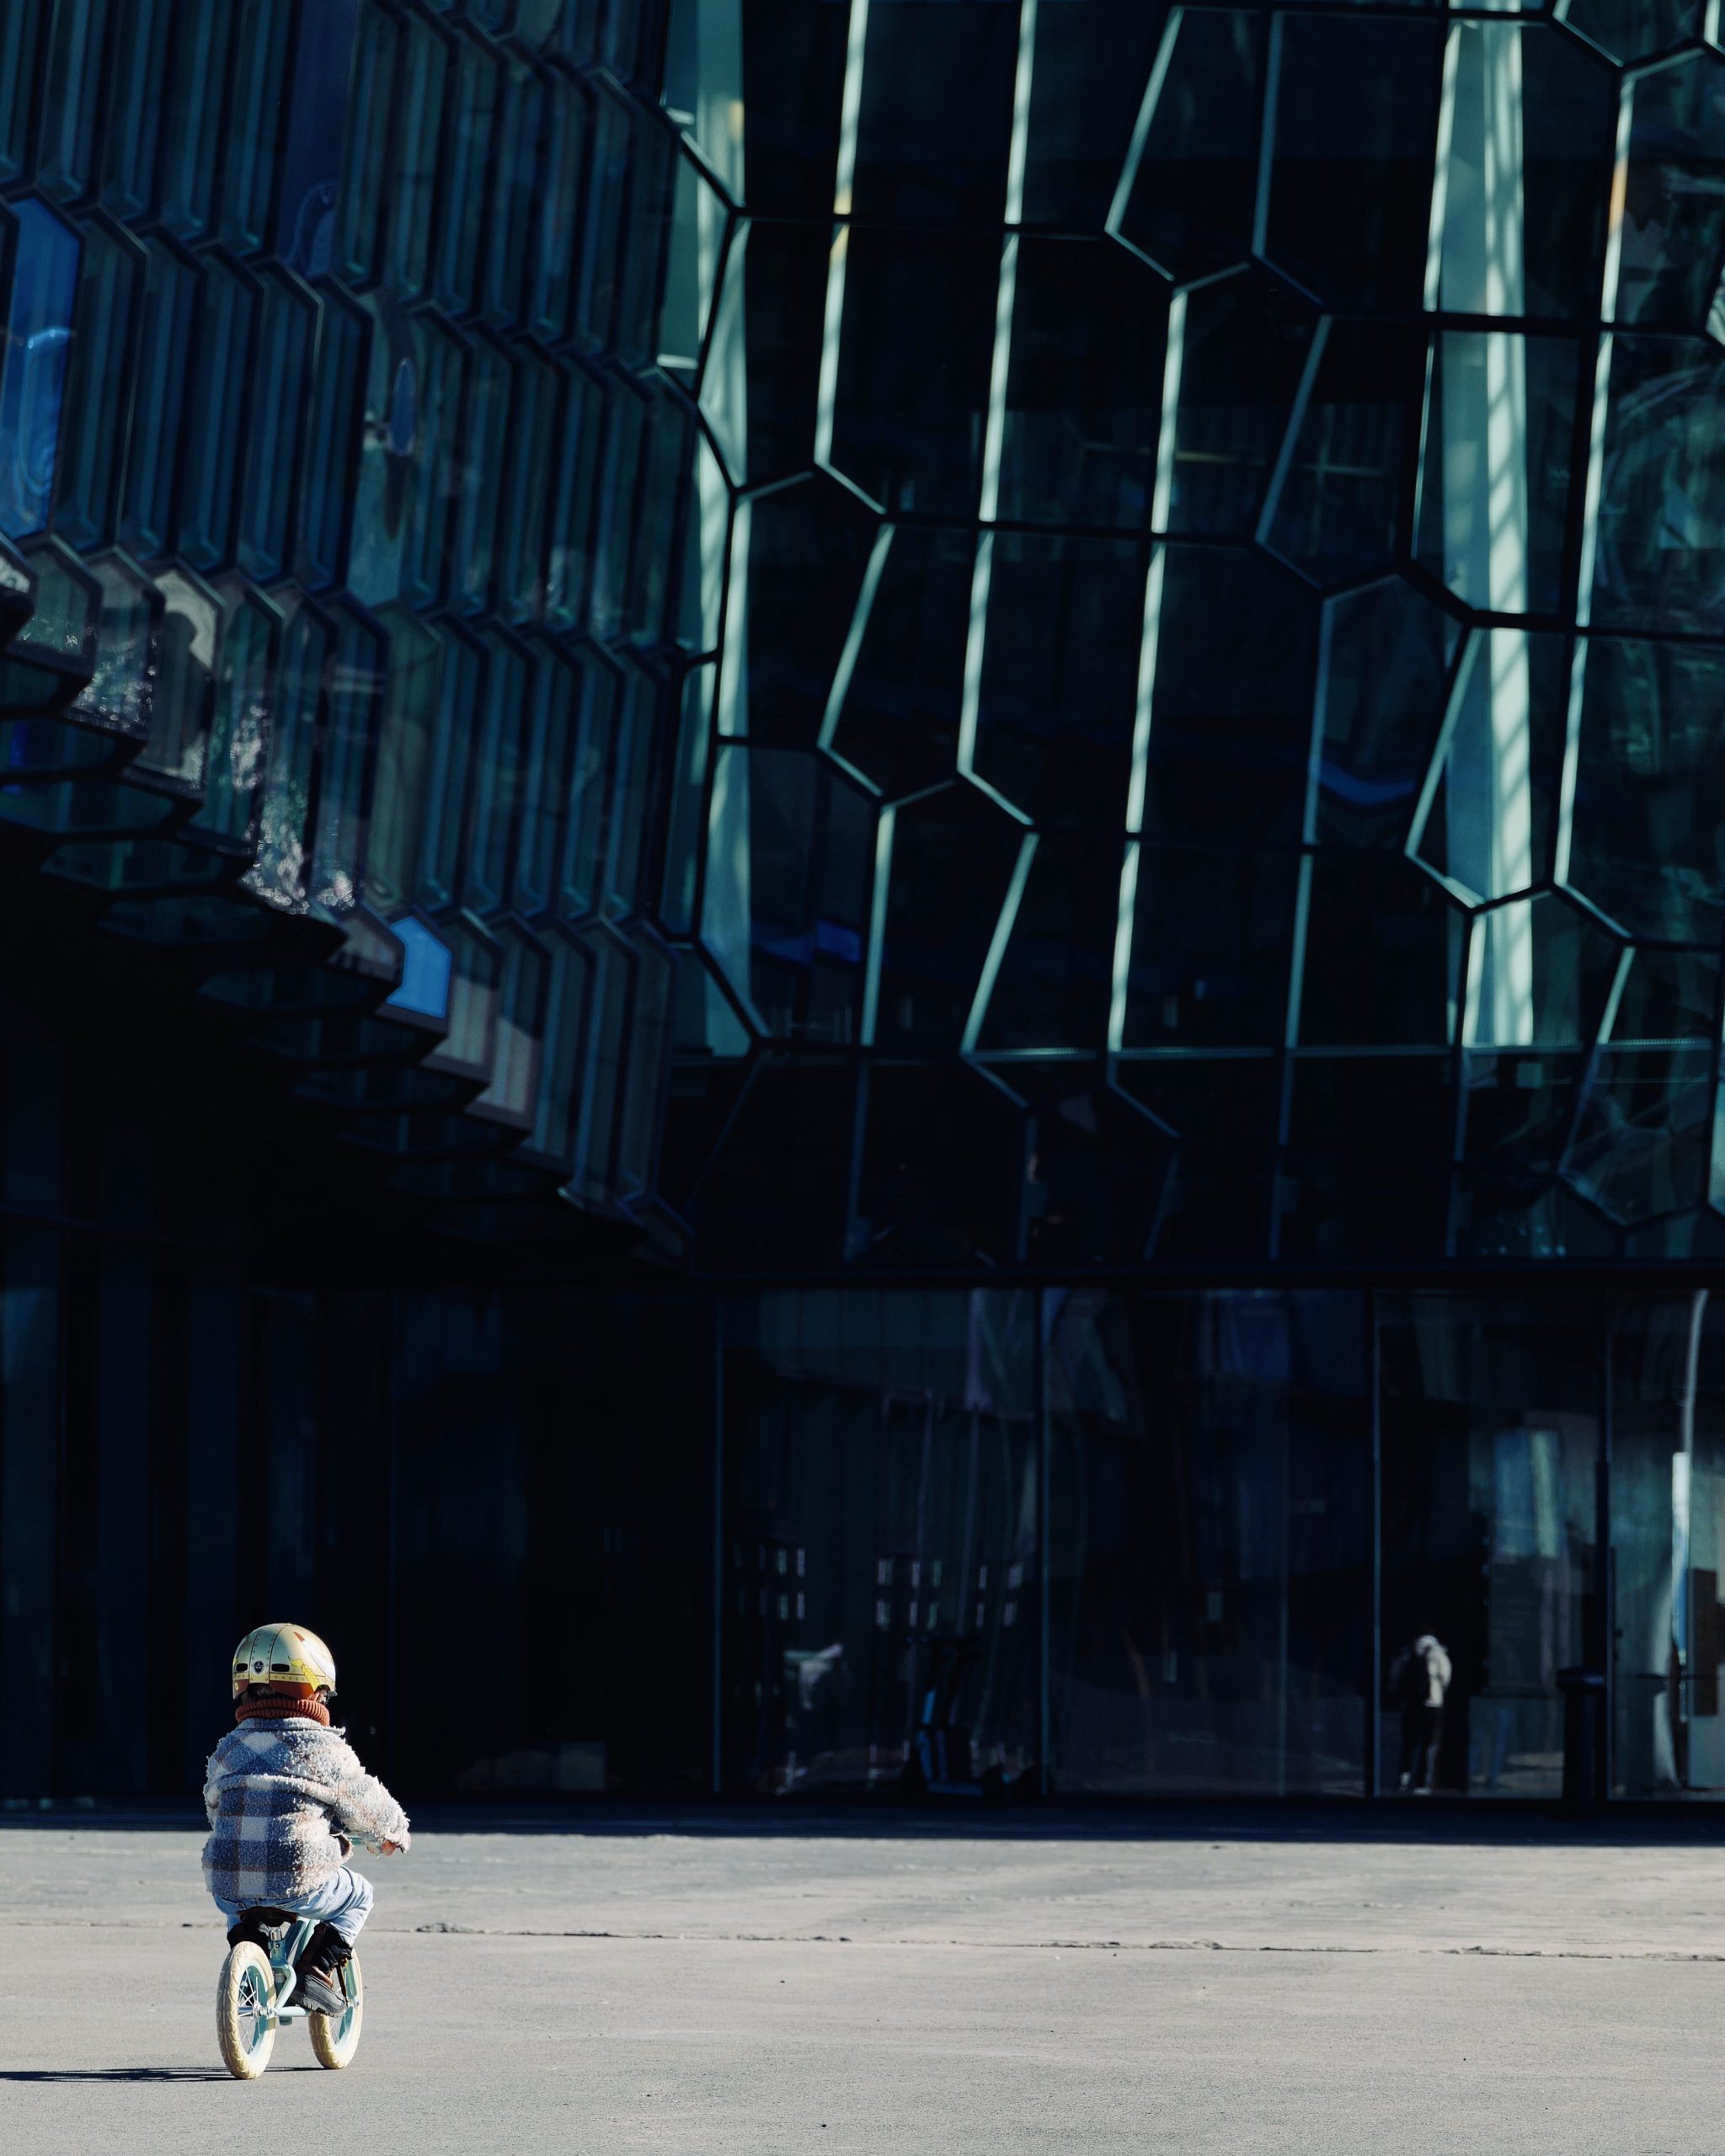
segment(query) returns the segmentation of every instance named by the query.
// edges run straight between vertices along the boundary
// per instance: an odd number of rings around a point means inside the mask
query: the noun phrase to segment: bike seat
[[[285,1929],[298,1920],[292,1913],[270,1905],[259,1905],[243,1909],[236,1921],[236,1929],[243,1928],[264,1929]]]

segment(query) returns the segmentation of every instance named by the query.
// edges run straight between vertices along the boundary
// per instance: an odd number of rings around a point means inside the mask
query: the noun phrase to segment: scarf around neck
[[[268,1694],[243,1697],[235,1703],[235,1718],[237,1724],[253,1719],[285,1720],[296,1718],[307,1719],[327,1728],[331,1726],[331,1717],[327,1703],[315,1697],[300,1700]]]

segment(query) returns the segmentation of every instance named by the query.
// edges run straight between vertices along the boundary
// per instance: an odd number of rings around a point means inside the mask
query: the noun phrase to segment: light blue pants
[[[270,1904],[294,1914],[325,1920],[351,1946],[355,1940],[373,1906],[373,1889],[368,1879],[344,1866],[318,1888],[297,1897],[280,1897]],[[216,1896],[217,1905],[232,1925],[246,1907],[259,1904],[232,1902]]]

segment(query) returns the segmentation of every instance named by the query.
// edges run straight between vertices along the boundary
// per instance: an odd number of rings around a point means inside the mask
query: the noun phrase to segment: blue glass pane
[[[69,202],[88,191],[93,173],[99,85],[110,0],[58,0],[48,45],[36,179],[37,188],[54,200]]]
[[[56,487],[56,527],[62,536],[80,547],[101,545],[113,536],[128,415],[128,390],[133,373],[147,256],[141,243],[93,219],[83,231],[83,258],[77,302],[77,332],[71,347],[61,451]]]
[[[13,206],[12,286],[8,312],[8,343],[0,383],[0,530],[14,537],[24,536],[45,526],[55,484],[62,396],[70,344],[80,250],[76,235],[42,205],[25,200]]]
[[[428,926],[411,915],[392,923],[393,931],[403,947],[403,969],[400,986],[386,1000],[385,1007],[398,1007],[439,1020],[445,1018],[448,1009],[452,958],[450,948]]]

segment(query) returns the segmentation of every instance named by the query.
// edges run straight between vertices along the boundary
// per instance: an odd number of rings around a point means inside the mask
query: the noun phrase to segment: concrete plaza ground
[[[256,2147],[419,2156],[435,2151],[718,2152],[759,2156],[860,2152],[1311,2152],[1312,2156],[1725,2156],[1725,1828],[1702,1821],[1608,1822],[1596,1829],[1418,1811],[1381,1816],[1184,1812],[1158,1817],[595,1816],[519,1827],[426,1817],[407,1860],[370,1865],[380,1896],[364,1945],[368,2014],[360,2058],[345,2075],[320,2073],[302,2030],[284,2035],[264,2081],[236,2085],[220,2070],[211,2014],[221,1929],[199,1892],[196,1832],[179,1822],[123,1826],[73,1813],[0,1818],[0,2148],[40,2156]]]

